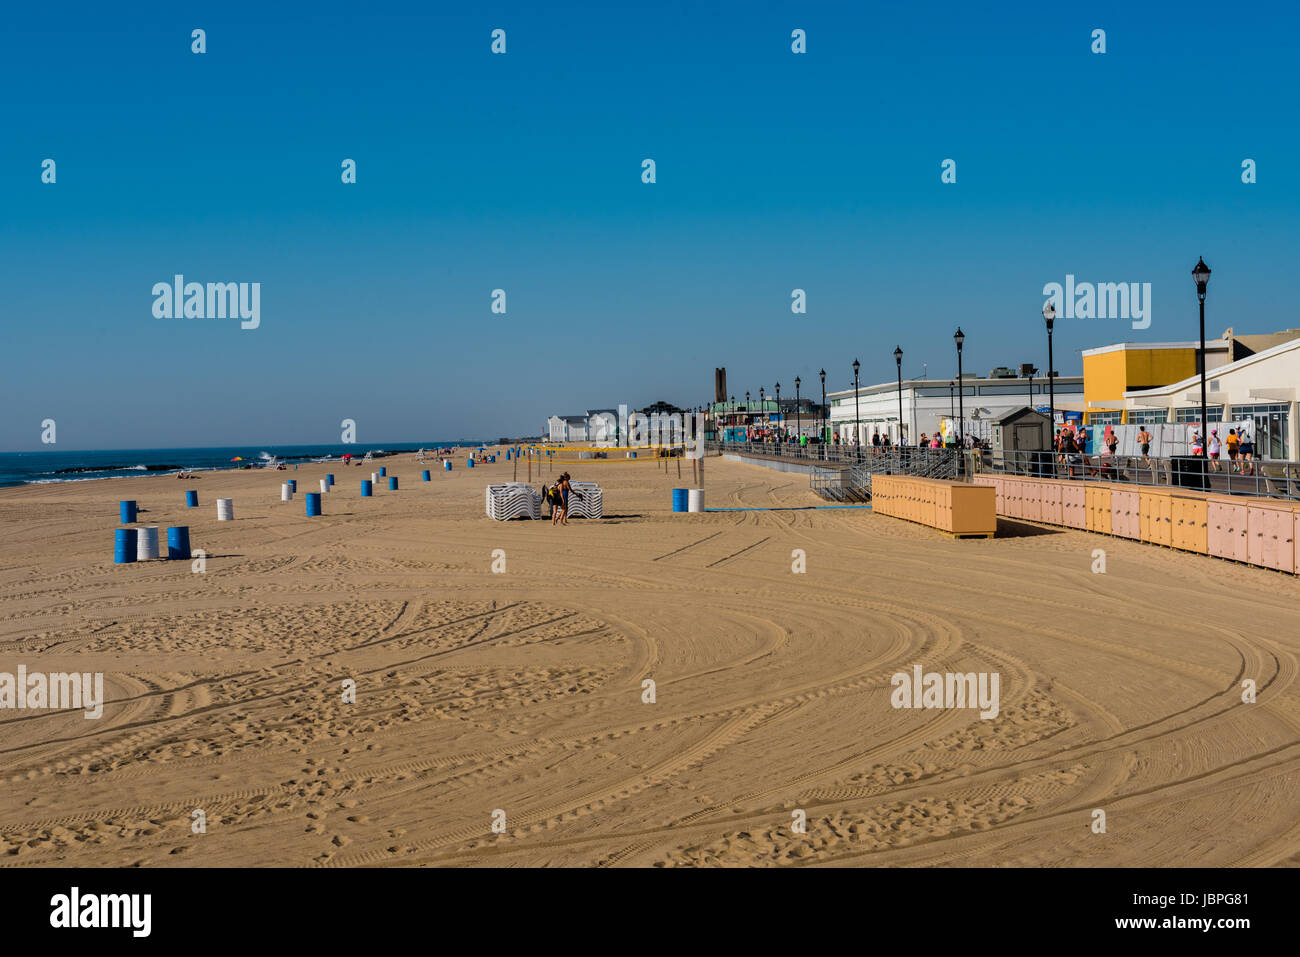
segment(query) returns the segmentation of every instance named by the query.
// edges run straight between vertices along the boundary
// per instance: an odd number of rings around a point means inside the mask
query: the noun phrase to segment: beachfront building
[[[1151,343],[1117,343],[1083,351],[1084,395],[1086,406],[1085,422],[1096,425],[1149,424],[1166,421],[1159,417],[1159,412],[1141,413],[1130,419],[1124,397],[1127,393],[1161,388],[1200,374],[1199,341]],[[1228,328],[1219,339],[1205,341],[1205,349],[1207,373],[1247,358],[1300,337],[1300,329],[1264,334],[1236,335],[1233,328]]]
[[[922,433],[931,436],[936,430],[946,436],[962,434],[991,442],[994,424],[1008,414],[1027,405],[1045,412],[1049,409],[1049,384],[1045,376],[1022,376],[1010,368],[993,369],[988,378],[968,374],[962,378],[961,393],[966,428],[959,430],[955,421],[958,405],[956,380],[904,379],[901,386],[902,406],[902,442],[914,445]],[[831,429],[843,443],[853,444],[855,420],[860,443],[871,446],[873,434],[888,436],[893,445],[900,442],[899,415],[899,385],[896,380],[860,387],[856,397],[852,388],[827,394]],[[1058,422],[1072,410],[1082,410],[1084,383],[1083,376],[1057,376],[1053,379]]]
[[[815,437],[819,435],[825,414],[825,408],[807,397],[789,398],[782,397],[778,402],[774,397],[761,400],[715,402],[707,408],[710,437],[715,435],[725,441],[756,441],[799,436]]]
[[[548,417],[544,434],[549,442],[571,442],[612,441],[617,433],[618,423],[618,411],[611,409],[587,410],[584,415],[553,415]]]
[[[1297,384],[1300,380],[1300,330],[1290,330],[1292,338],[1229,363],[1207,366],[1206,410],[1210,429],[1219,429],[1220,439],[1226,436],[1226,428],[1246,428],[1254,441],[1256,457],[1293,461],[1300,452],[1300,437],[1297,433]],[[1099,413],[1111,413],[1117,420],[1136,425],[1179,424],[1179,434],[1189,432],[1200,419],[1200,375],[1199,370],[1178,380],[1155,388],[1135,388],[1124,391],[1119,399],[1089,401],[1090,414],[1097,423]]]

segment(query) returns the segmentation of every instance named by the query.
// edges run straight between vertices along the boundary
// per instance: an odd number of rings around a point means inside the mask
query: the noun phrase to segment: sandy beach
[[[710,457],[706,482],[709,507],[779,510],[672,514],[669,489],[691,483],[647,459],[570,462],[562,467],[604,487],[603,521],[494,523],[484,515],[484,484],[511,479],[513,463],[439,471],[425,484],[412,455],[383,461],[402,489],[358,496],[367,468],[307,464],[294,472],[220,471],[189,482],[153,477],[0,488],[0,671],[103,672],[108,702],[99,721],[75,711],[0,711],[0,859],[7,865],[144,866],[881,866],[1268,866],[1300,863],[1299,581],[1291,576],[1099,535],[1003,521],[996,540],[959,540],[866,510],[818,510],[806,478]],[[1001,711],[989,721],[972,711],[892,708],[890,676],[918,665],[928,671],[998,672]],[[200,574],[187,561],[112,564],[118,499],[138,499],[143,524],[190,525],[191,545],[208,556]],[[329,470],[338,479],[319,519],[305,517],[303,496]],[[217,522],[215,498],[234,498],[235,520]],[[292,503],[278,500],[285,476],[300,483]],[[1259,700],[1242,703],[1242,680],[1255,679]],[[1092,573],[1095,548],[1106,550],[1107,573]],[[792,572],[795,549],[806,553],[806,573]],[[1096,809],[1106,811],[1106,833],[1092,831]],[[198,489],[201,506],[185,509],[185,490]],[[356,681],[356,703],[342,701],[346,680]]]

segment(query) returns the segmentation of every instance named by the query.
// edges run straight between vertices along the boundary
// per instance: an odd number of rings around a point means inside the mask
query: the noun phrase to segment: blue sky
[[[952,377],[954,327],[966,332],[966,371],[1046,360],[1040,290],[1047,281],[1151,282],[1153,323],[1141,332],[1121,320],[1058,321],[1057,369],[1077,375],[1080,349],[1122,340],[1168,341],[1196,336],[1196,301],[1189,271],[1201,254],[1213,269],[1206,331],[1266,332],[1299,325],[1293,276],[1299,258],[1296,8],[1236,10],[1194,2],[1135,10],[1128,4],[718,4],[675,2],[607,9],[585,4],[314,3],[280,11],[265,3],[134,4],[129,18],[98,3],[10,9],[0,44],[0,304],[6,360],[0,450],[40,449],[40,420],[55,418],[62,449],[337,442],[341,418],[357,420],[359,443],[537,433],[545,415],[665,399],[686,406],[711,399],[713,367],[727,366],[731,393],[815,383],[823,366],[831,388],[847,385],[856,356],[865,382],[893,379],[893,346],[904,348],[906,376]],[[261,327],[244,331],[233,320],[155,319],[151,287],[179,272],[195,282],[261,282]],[[808,315],[790,313],[792,289],[807,290]],[[490,54],[492,29],[507,30],[507,55]],[[343,158],[357,160],[357,184],[339,182]],[[507,315],[489,311],[494,288],[507,290]],[[190,53],[193,28],[207,30],[207,53]],[[1244,158],[1258,162],[1258,183],[1240,182]],[[791,53],[792,29],[806,30],[808,53]],[[57,161],[57,183],[41,183],[41,160]],[[642,159],[657,161],[657,183],[641,183]],[[1106,54],[1090,53],[1093,29],[1106,30]],[[945,158],[957,161],[957,183],[940,183]]]

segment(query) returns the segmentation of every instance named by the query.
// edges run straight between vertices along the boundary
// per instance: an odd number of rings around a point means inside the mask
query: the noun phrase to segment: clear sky
[[[1207,331],[1267,332],[1298,325],[1295,262],[1300,261],[1297,6],[1111,2],[651,4],[497,3],[181,3],[9,5],[0,42],[0,308],[5,358],[0,450],[40,449],[40,421],[55,418],[61,449],[338,442],[341,418],[356,419],[358,443],[538,433],[547,414],[665,400],[687,406],[712,399],[712,368],[725,364],[733,394],[803,379],[807,395],[825,366],[829,388],[848,385],[855,356],[865,383],[894,378],[893,347],[905,349],[904,376],[952,377],[954,327],[964,329],[967,372],[1027,361],[1046,368],[1042,286],[1051,281],[1151,282],[1152,324],[1143,331],[1117,319],[1058,320],[1055,357],[1061,374],[1079,374],[1081,349],[1117,341],[1194,339],[1198,319],[1190,270],[1201,254],[1212,268]],[[154,318],[152,287],[182,272],[189,282],[261,282],[260,328],[220,319]],[[807,315],[791,314],[792,289],[807,291]],[[506,315],[491,313],[491,290],[506,290]],[[206,30],[207,53],[191,53],[192,29]],[[506,55],[490,52],[494,28],[506,30]],[[357,161],[357,183],[341,183],[343,159]],[[790,51],[794,29],[806,30],[807,54]],[[1256,160],[1258,183],[1242,184],[1244,159]],[[1106,53],[1091,53],[1093,29],[1106,30]],[[943,160],[956,160],[956,184],[941,183]],[[657,183],[642,183],[644,158],[655,159]],[[41,183],[44,159],[56,160],[56,183]]]

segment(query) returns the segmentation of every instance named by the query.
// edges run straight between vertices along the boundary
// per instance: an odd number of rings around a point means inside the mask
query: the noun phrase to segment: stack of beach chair
[[[568,502],[568,517],[592,518],[597,519],[603,518],[603,493],[599,485],[593,482],[571,482],[571,488],[578,494],[570,495]]]
[[[489,517],[497,521],[505,521],[517,518],[541,519],[541,496],[529,483],[511,482],[509,483],[489,485],[486,490],[486,510]]]

